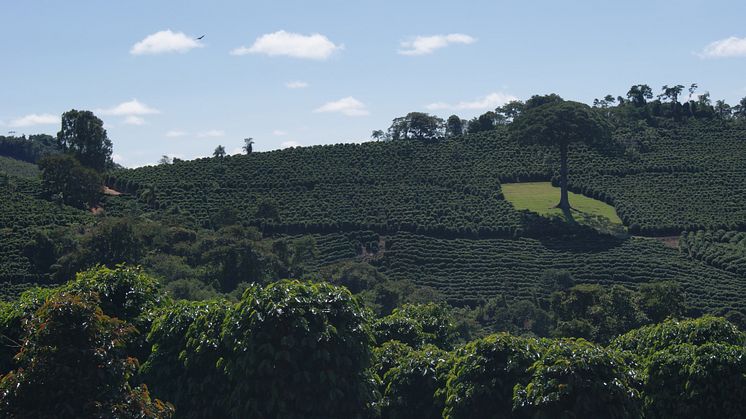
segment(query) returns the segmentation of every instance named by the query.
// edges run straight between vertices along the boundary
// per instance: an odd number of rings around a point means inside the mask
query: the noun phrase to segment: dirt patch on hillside
[[[649,238],[660,242],[665,246],[671,248],[677,249],[679,248],[679,244],[680,236],[665,236],[661,237],[647,237]]]
[[[113,189],[108,187],[109,186],[103,186],[102,191],[103,194],[105,195],[114,196],[118,196],[122,195],[122,193]]]

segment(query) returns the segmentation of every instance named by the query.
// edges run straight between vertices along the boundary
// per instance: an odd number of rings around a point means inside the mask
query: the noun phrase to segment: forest
[[[693,83],[686,101],[683,85],[663,86],[657,99],[648,85],[633,85],[624,97],[608,95],[589,106],[550,94],[508,103],[470,120],[415,112],[393,119],[390,128],[373,130],[371,141],[254,152],[249,138],[241,154],[228,155],[220,145],[212,157],[189,160],[163,158],[157,165],[128,169],[112,162],[113,145],[100,119],[92,111],[72,110],[63,114],[58,136],[0,137],[0,417],[241,418],[469,418],[476,417],[563,418],[607,417],[611,418],[746,417],[746,180],[746,98],[732,106],[700,93]],[[552,182],[562,216],[543,216],[529,209],[517,209],[503,193],[502,185],[536,181]],[[570,191],[612,206],[622,224],[610,231],[605,220],[581,220],[568,195]]]

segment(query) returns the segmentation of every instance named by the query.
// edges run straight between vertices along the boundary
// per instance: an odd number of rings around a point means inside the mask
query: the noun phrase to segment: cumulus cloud
[[[703,58],[716,58],[739,57],[746,57],[746,38],[731,37],[723,39],[708,44],[698,55]]]
[[[142,40],[133,45],[130,51],[131,55],[153,55],[167,53],[185,53],[195,48],[203,47],[204,45],[192,37],[180,32],[174,32],[170,30],[160,31],[147,36]]]
[[[512,95],[498,92],[494,92],[472,101],[462,101],[455,104],[451,104],[443,102],[437,102],[426,105],[427,110],[479,110],[492,109],[505,104],[511,101],[518,100],[518,98]]]
[[[286,87],[290,89],[296,89],[308,87],[308,83],[303,81],[293,81],[285,83]]]
[[[125,117],[124,124],[130,125],[134,125],[138,126],[143,125],[145,124],[145,120],[141,117],[132,115]]]
[[[49,114],[30,114],[10,121],[8,126],[16,128],[19,127],[26,127],[40,125],[45,125],[60,124],[61,120],[60,116]]]
[[[370,114],[366,108],[365,104],[350,96],[351,97],[346,97],[336,101],[329,102],[314,110],[317,113],[340,113],[349,116],[364,116]]]
[[[97,110],[97,113],[104,115],[121,116],[138,116],[154,114],[160,114],[159,110],[150,107],[140,102],[136,99],[131,99],[133,100],[121,103],[111,108]]]
[[[437,50],[452,44],[471,44],[477,41],[476,38],[463,34],[455,33],[455,34],[424,36],[418,36],[413,39],[400,42],[401,49],[397,50],[399,54],[413,56],[430,54]]]
[[[120,164],[126,160],[119,154],[114,153],[113,155],[112,153],[112,159],[115,163],[119,163]]]
[[[234,49],[229,53],[232,55],[263,54],[273,56],[287,56],[297,58],[319,60],[324,60],[328,58],[336,51],[345,48],[341,45],[336,45],[325,36],[317,33],[309,35],[288,32],[281,30],[276,32],[263,35],[257,38],[253,44],[249,47],[242,46]]]
[[[279,130],[275,130],[271,133],[275,136],[283,136],[287,135],[287,132],[285,131]]]
[[[199,133],[198,134],[197,136],[202,138],[213,137],[221,137],[225,136],[225,132],[226,131],[213,129],[213,130],[204,131]]]
[[[286,142],[282,142],[280,146],[281,146],[282,149],[294,147],[300,147],[303,145],[295,141],[284,141]]]
[[[173,138],[182,137],[188,135],[188,133],[184,131],[178,130],[171,130],[167,132],[166,132],[165,136],[169,138]]]

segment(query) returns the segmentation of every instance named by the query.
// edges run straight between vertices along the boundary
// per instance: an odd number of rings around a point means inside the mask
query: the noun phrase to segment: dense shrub
[[[452,362],[451,354],[433,346],[426,346],[418,350],[410,349],[398,355],[388,370],[382,377],[382,388],[381,417],[390,419],[427,418],[437,419],[441,418],[445,400],[445,385]]]
[[[447,381],[445,407],[443,417],[451,419],[485,417],[509,417],[513,409],[513,387],[528,382],[530,375],[528,368],[539,358],[542,344],[533,339],[520,338],[505,334],[497,334],[471,342],[455,352],[452,368]]]
[[[374,331],[377,342],[381,343],[392,340],[396,340],[416,348],[429,344],[445,349],[451,349],[458,336],[456,327],[449,308],[445,304],[430,303],[426,304],[406,304],[399,308],[394,310],[391,314],[376,321],[374,325]]]
[[[230,380],[230,389],[225,402],[231,407],[229,414],[236,418],[249,416],[299,418],[362,417],[373,398],[374,391],[372,379],[369,375],[371,337],[366,312],[347,290],[322,283],[316,284],[293,281],[282,281],[263,288],[253,286],[247,290],[238,304],[226,317],[222,334],[224,349],[228,354],[221,364]]]
[[[46,417],[69,418],[92,417],[155,418],[171,417],[172,407],[157,400],[150,400],[146,386],[132,388],[129,382],[137,367],[137,359],[126,357],[125,348],[127,342],[135,332],[134,328],[125,322],[105,315],[98,306],[99,300],[95,293],[70,294],[60,293],[48,299],[25,323],[25,339],[17,357],[19,368],[0,378],[0,413],[7,417]]]
[[[529,368],[530,380],[527,384],[520,383],[515,387],[514,406],[518,414],[536,418],[589,418],[593,417],[616,418],[639,418],[641,410],[640,384],[636,372],[619,353],[590,343],[582,339],[576,340],[561,339],[551,342],[543,351],[538,361]]]

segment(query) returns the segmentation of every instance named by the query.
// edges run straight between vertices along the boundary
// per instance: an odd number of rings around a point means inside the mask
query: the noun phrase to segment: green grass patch
[[[566,219],[565,214],[556,206],[560,199],[560,188],[552,186],[550,182],[527,182],[523,183],[510,183],[502,184],[501,188],[505,197],[517,210],[528,210],[549,217],[555,216]],[[569,199],[572,209],[571,214],[573,221],[593,227],[598,230],[615,234],[622,233],[626,231],[621,220],[616,213],[614,207],[603,202],[586,196],[569,192]]]

